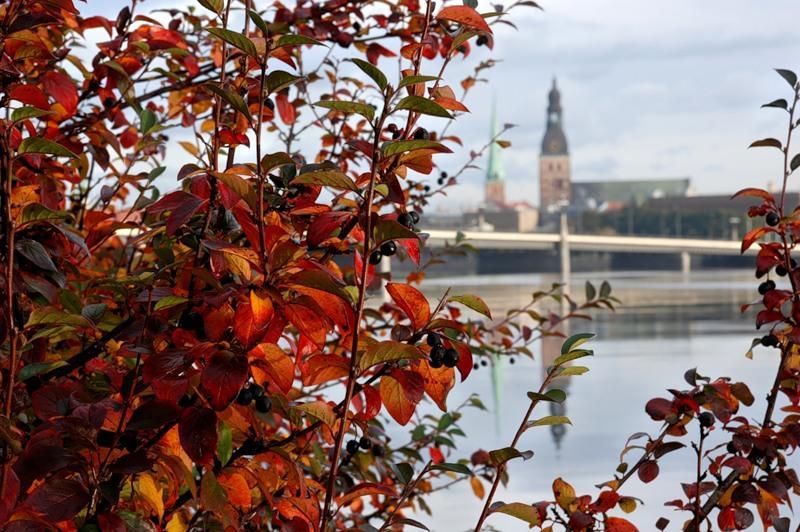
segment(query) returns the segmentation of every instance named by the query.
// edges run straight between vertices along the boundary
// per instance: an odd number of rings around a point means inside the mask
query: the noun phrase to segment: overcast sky
[[[760,104],[787,95],[789,87],[770,69],[780,67],[800,70],[800,39],[795,26],[800,18],[799,0],[670,0],[539,0],[545,11],[524,8],[516,10],[511,18],[520,30],[499,26],[493,56],[503,62],[491,71],[491,84],[480,85],[465,102],[472,112],[461,119],[451,131],[462,136],[467,147],[477,149],[487,141],[492,96],[497,97],[499,121],[519,124],[507,137],[513,146],[503,152],[508,197],[538,204],[538,154],[544,126],[547,91],[555,74],[561,89],[566,133],[572,158],[574,180],[637,179],[690,176],[696,193],[730,193],[746,185],[765,186],[781,174],[777,150],[746,150],[752,139],[783,134],[785,113],[773,109],[759,110]],[[434,201],[437,209],[456,210],[475,205],[483,197],[483,172],[471,171],[445,200]],[[473,48],[474,55],[448,72],[447,81],[455,87],[479,59],[491,56],[487,48]],[[89,11],[114,17],[122,2],[103,0],[89,0]],[[147,0],[144,10],[190,3],[186,0]],[[491,11],[489,2],[480,0],[480,10]],[[383,60],[389,72],[397,71],[390,60]],[[339,49],[337,54],[346,57],[357,52]],[[446,163],[456,169],[458,156]]]

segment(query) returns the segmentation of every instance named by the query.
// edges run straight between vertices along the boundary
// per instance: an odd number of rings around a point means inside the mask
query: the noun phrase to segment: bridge
[[[432,247],[443,247],[446,242],[454,243],[459,233],[472,245],[478,249],[517,250],[539,250],[556,249],[560,251],[562,279],[568,279],[571,273],[571,251],[591,251],[633,253],[653,253],[680,254],[682,271],[687,274],[691,269],[691,255],[719,255],[740,256],[741,242],[733,240],[715,240],[663,237],[569,234],[566,222],[563,218],[559,233],[518,233],[444,230],[433,229],[420,231],[428,235],[426,245]],[[747,254],[755,254],[758,248],[755,246],[748,249]]]

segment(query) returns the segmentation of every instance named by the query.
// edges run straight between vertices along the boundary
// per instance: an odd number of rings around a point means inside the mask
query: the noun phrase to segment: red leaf
[[[622,518],[614,517],[607,517],[605,523],[605,532],[638,532],[638,529],[631,523],[627,520]]]
[[[242,303],[237,307],[233,321],[233,327],[234,335],[245,348],[248,349],[255,345],[263,337],[266,332],[266,322],[263,322],[257,318],[250,303]],[[262,320],[267,311],[262,308],[257,309]],[[262,303],[257,303],[260,307]]]
[[[70,77],[61,72],[55,71],[48,71],[43,78],[43,86],[45,91],[71,115],[76,112],[78,101],[78,92],[74,83]]]
[[[34,85],[17,85],[9,92],[9,98],[44,110],[49,110],[50,105],[46,95],[40,88]]]
[[[157,215],[169,211],[170,215],[167,222],[167,234],[174,235],[178,228],[190,219],[199,208],[204,205],[207,201],[193,194],[182,191],[175,191],[168,194],[147,209],[148,214]]]
[[[279,114],[284,124],[290,125],[296,121],[296,110],[292,104],[288,101],[288,90],[285,90],[278,93],[276,97],[276,102]]]
[[[376,43],[371,43],[367,48],[366,54],[367,58],[372,64],[377,65],[378,61],[380,57],[394,57],[397,55],[390,50]]]
[[[463,6],[449,6],[442,9],[435,18],[442,20],[450,20],[477,30],[492,33],[491,29],[483,17],[474,9],[470,7],[461,5]]]
[[[775,202],[773,194],[765,190],[756,188],[745,188],[735,193],[731,198],[732,199],[742,196],[748,196],[761,198],[774,204]]]
[[[419,374],[411,371],[396,370],[381,378],[380,387],[381,398],[389,414],[400,424],[405,426],[411,418],[417,405],[421,401],[424,391],[424,380]]]
[[[649,483],[656,478],[659,472],[659,467],[656,461],[652,460],[645,460],[638,469],[637,473],[641,481],[645,483]]]
[[[190,407],[183,412],[179,424],[179,437],[181,445],[187,454],[194,462],[204,465],[212,465],[217,443],[217,416],[213,410],[202,407]]]
[[[410,320],[414,329],[418,330],[424,327],[430,320],[430,308],[427,300],[421,292],[408,284],[389,283],[385,286],[394,301],[403,311]]]
[[[443,454],[439,448],[433,446],[429,448],[431,460],[434,464],[440,464],[444,462],[445,458]]]
[[[80,481],[69,479],[52,479],[36,487],[35,491],[29,495],[25,502],[25,506],[38,513],[46,519],[52,522],[60,522],[70,519],[79,513],[90,501],[89,493]]]
[[[673,410],[672,402],[663,398],[654,398],[647,402],[645,409],[648,415],[655,421],[663,421]]]
[[[287,318],[300,332],[311,340],[320,348],[324,347],[327,333],[327,325],[322,316],[314,310],[304,305],[298,304],[287,304],[283,308]]]
[[[767,227],[757,227],[748,232],[743,238],[741,248],[741,253],[743,253],[752,246],[752,244],[758,240],[762,236],[768,232],[775,232],[775,230],[771,228]]]
[[[223,410],[233,401],[248,378],[249,372],[249,366],[246,358],[228,351],[221,350],[214,353],[204,368],[201,379],[201,388],[213,408],[217,410]]]
[[[248,356],[251,363],[251,368],[257,376],[260,370],[265,376],[269,383],[280,390],[284,393],[288,393],[292,386],[294,378],[295,367],[292,360],[281,348],[274,344],[262,343],[249,351]],[[258,381],[263,383],[263,378]]]

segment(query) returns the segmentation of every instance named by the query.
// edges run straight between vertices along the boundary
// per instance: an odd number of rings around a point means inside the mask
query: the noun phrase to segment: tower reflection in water
[[[541,341],[541,362],[540,369],[542,382],[546,378],[548,370],[552,365],[554,360],[560,355],[564,337],[560,336],[546,336]],[[560,449],[562,441],[566,433],[568,425],[564,424],[550,426],[551,434],[557,450]],[[557,388],[563,390],[569,397],[569,388],[571,380],[571,376],[555,377],[548,389]],[[560,403],[556,402],[548,402],[549,411],[549,415],[560,416],[566,416],[567,409],[566,408],[567,400]],[[568,336],[569,332],[567,323],[563,323],[560,330],[561,333]]]

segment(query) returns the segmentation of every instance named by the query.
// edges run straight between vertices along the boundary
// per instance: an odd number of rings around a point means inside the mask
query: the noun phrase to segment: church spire
[[[490,138],[491,143],[489,150],[486,178],[486,182],[493,181],[504,180],[504,170],[502,164],[501,154],[499,145],[494,140],[500,132],[497,118],[495,101],[493,97],[492,106]]]

